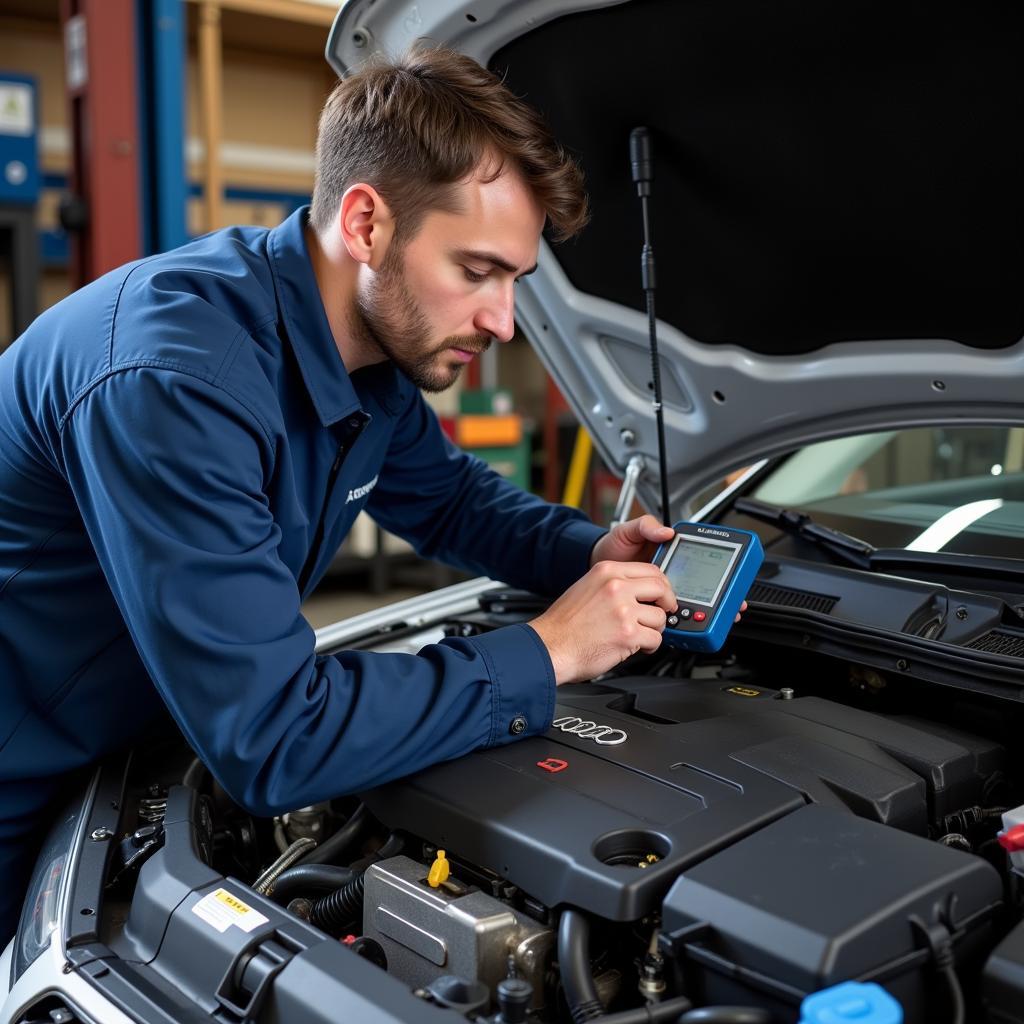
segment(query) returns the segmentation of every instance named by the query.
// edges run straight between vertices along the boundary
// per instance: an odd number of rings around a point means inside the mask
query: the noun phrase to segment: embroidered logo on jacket
[[[346,500],[346,504],[351,502],[360,500],[365,497],[373,490],[377,483],[378,477],[376,476],[365,484],[353,489],[349,490]]]

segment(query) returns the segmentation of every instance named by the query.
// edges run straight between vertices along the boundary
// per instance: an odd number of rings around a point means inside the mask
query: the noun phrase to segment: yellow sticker
[[[726,692],[743,697],[754,697],[762,695],[760,690],[739,686],[734,686],[727,688]]]
[[[214,893],[215,897],[232,909],[239,913],[245,914],[249,913],[253,910],[246,904],[226,891],[221,889]]]
[[[262,924],[267,923],[269,919],[239,898],[221,887],[220,888],[206,895],[193,906],[192,910],[195,914],[222,933],[230,926],[234,925],[249,933]]]

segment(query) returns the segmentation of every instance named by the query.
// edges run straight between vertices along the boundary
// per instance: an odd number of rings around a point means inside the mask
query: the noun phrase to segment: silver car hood
[[[816,441],[862,432],[944,424],[1019,424],[1024,421],[1024,218],[1015,194],[1024,171],[1023,150],[993,113],[991,129],[971,118],[971,102],[983,120],[991,97],[967,87],[966,112],[944,99],[965,90],[943,47],[963,46],[953,36],[974,30],[950,17],[910,52],[913,74],[901,75],[881,100],[855,79],[872,84],[878,71],[909,66],[893,49],[892,36],[921,37],[912,12],[892,30],[891,5],[840,4],[831,11],[850,26],[794,30],[823,6],[795,1],[777,6],[768,25],[756,4],[689,0],[348,0],[335,18],[327,58],[341,76],[376,52],[398,53],[421,37],[446,42],[503,73],[513,88],[546,112],[558,137],[579,155],[591,187],[594,217],[580,240],[560,246],[542,243],[538,272],[517,285],[517,321],[609,466],[621,475],[632,457],[644,459],[638,494],[649,509],[659,505],[647,320],[640,283],[641,209],[628,177],[628,127],[651,119],[656,171],[652,210],[658,288],[658,339],[662,363],[669,484],[674,511],[729,471]],[[1024,93],[1006,55],[1022,42],[1020,17],[999,25],[996,5],[980,4],[984,32],[966,46],[1010,111]],[[884,154],[907,158],[948,134],[951,155],[930,174],[876,162]],[[779,56],[783,86],[772,86],[773,61],[745,72],[761,55],[758,39],[788,17],[791,23],[763,45],[793,50]],[[843,126],[807,114],[824,96],[825,109],[842,106]],[[802,61],[809,62],[797,87],[785,80]],[[855,33],[856,59],[845,53],[844,32]],[[878,14],[879,53],[871,53],[873,15]],[[760,221],[785,215],[793,233]],[[684,71],[698,59],[709,62],[688,81]],[[764,120],[743,121],[752,106]],[[750,154],[764,163],[751,175]],[[902,103],[904,122],[889,119]],[[851,150],[836,156],[837,138]]]

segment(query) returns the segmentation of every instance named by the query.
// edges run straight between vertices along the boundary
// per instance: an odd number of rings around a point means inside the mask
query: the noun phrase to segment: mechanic
[[[321,114],[313,202],[272,230],[232,227],[113,271],[49,309],[0,358],[0,833],[0,947],[14,930],[20,896],[52,808],[73,773],[133,741],[164,705],[223,788],[253,815],[270,815],[368,787],[474,750],[543,732],[551,722],[556,685],[591,678],[636,652],[656,650],[674,598],[663,574],[644,559],[671,533],[649,515],[604,532],[577,512],[529,496],[447,441],[419,390],[444,390],[490,341],[512,338],[514,281],[533,270],[545,221],[559,239],[575,234],[587,219],[581,174],[535,114],[480,65],[449,50],[419,48],[397,62],[376,64],[338,84]],[[317,658],[313,631],[300,612],[360,510],[429,557],[560,598],[532,623],[429,646],[416,655],[351,652]]]

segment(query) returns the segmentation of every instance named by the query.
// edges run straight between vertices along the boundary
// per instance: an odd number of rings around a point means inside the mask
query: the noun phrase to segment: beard
[[[465,364],[445,357],[444,353],[456,349],[480,354],[489,347],[491,338],[481,335],[449,336],[440,343],[432,343],[429,322],[406,286],[403,273],[404,264],[400,249],[393,245],[366,293],[357,295],[351,317],[353,333],[365,344],[376,346],[416,387],[428,392],[442,392],[454,384]]]

